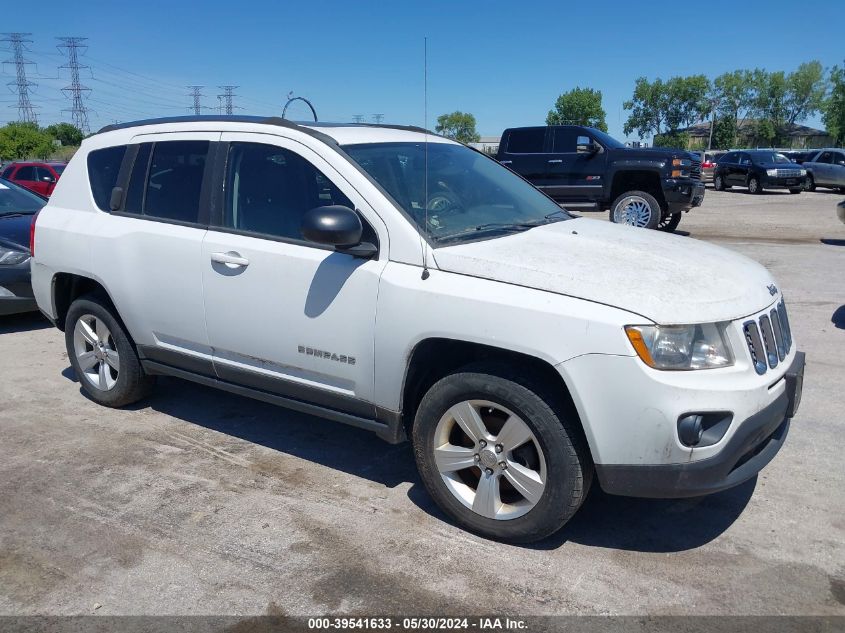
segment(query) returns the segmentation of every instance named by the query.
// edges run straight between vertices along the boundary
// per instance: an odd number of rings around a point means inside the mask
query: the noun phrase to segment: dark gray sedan
[[[0,178],[0,315],[4,315],[37,310],[30,282],[30,250],[29,243],[31,226],[34,216],[46,204],[46,199]]]

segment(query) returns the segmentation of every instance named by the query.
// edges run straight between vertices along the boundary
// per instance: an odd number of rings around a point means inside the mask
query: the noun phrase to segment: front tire
[[[658,200],[650,194],[642,191],[629,191],[618,196],[611,206],[610,213],[610,220],[615,223],[624,224],[641,228],[656,229],[662,216],[662,210]]]
[[[664,217],[659,223],[657,228],[662,231],[669,232],[674,232],[678,226],[680,222],[682,217],[682,213],[676,213]]]
[[[129,336],[120,320],[115,316],[109,303],[94,295],[87,295],[72,302],[66,317],[65,334],[68,357],[84,392],[97,403],[109,407],[121,407],[135,402],[147,396],[155,380],[144,372]]]
[[[593,475],[593,467],[577,421],[564,414],[554,398],[524,377],[517,378],[504,367],[485,363],[471,366],[445,377],[433,385],[423,398],[416,413],[412,436],[417,465],[426,489],[441,509],[464,528],[483,536],[503,541],[524,543],[539,540],[557,531],[571,518],[586,497]]]
[[[808,173],[805,184],[805,190],[812,192],[816,190],[816,184],[812,175]]]
[[[763,189],[761,185],[758,177],[753,176],[748,179],[748,189],[749,193],[756,195],[762,193]]]

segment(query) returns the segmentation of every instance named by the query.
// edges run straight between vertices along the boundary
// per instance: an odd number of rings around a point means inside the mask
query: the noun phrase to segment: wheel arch
[[[581,418],[568,385],[565,380],[552,364],[538,356],[480,343],[457,339],[435,337],[420,340],[410,352],[406,365],[400,404],[401,421],[407,437],[411,438],[414,419],[420,402],[427,391],[437,381],[463,367],[482,361],[501,363],[506,369],[517,369],[529,384],[539,385],[546,392],[556,396],[556,401],[548,404],[560,408],[561,412],[575,422],[585,446],[593,453]]]
[[[56,325],[61,331],[65,331],[65,323],[68,311],[73,301],[84,295],[93,294],[108,302],[115,315],[125,327],[125,324],[112,298],[102,283],[94,278],[75,273],[60,272],[53,275],[51,286],[51,295],[53,310],[56,320]]]
[[[612,205],[619,196],[627,191],[639,190],[648,193],[654,197],[665,211],[668,205],[662,185],[659,170],[641,167],[617,169],[613,174],[608,205]]]

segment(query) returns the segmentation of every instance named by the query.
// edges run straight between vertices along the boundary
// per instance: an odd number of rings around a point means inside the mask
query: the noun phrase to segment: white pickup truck
[[[521,543],[542,538],[560,528],[582,504],[594,479],[608,493],[657,497],[693,496],[721,490],[753,477],[781,448],[802,393],[804,358],[793,340],[783,298],[768,270],[741,255],[693,240],[572,216],[515,174],[475,150],[417,128],[361,125],[295,124],[276,117],[178,117],[111,126],[84,141],[32,228],[32,279],[38,306],[65,334],[70,362],[91,399],[115,408],[144,398],[158,374],[183,378],[372,430],[391,443],[411,439],[423,482],[440,507],[463,527],[493,538]]]

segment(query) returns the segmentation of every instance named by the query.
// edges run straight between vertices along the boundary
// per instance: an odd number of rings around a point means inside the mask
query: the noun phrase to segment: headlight
[[[778,170],[776,169],[770,169],[766,170],[767,175],[771,177],[777,177],[778,173]]]
[[[726,323],[669,326],[651,325],[626,326],[625,331],[638,356],[650,367],[662,370],[682,370],[707,369],[731,366],[734,362],[725,334]]]
[[[17,265],[27,261],[30,257],[30,253],[0,247],[0,266],[8,266]]]

